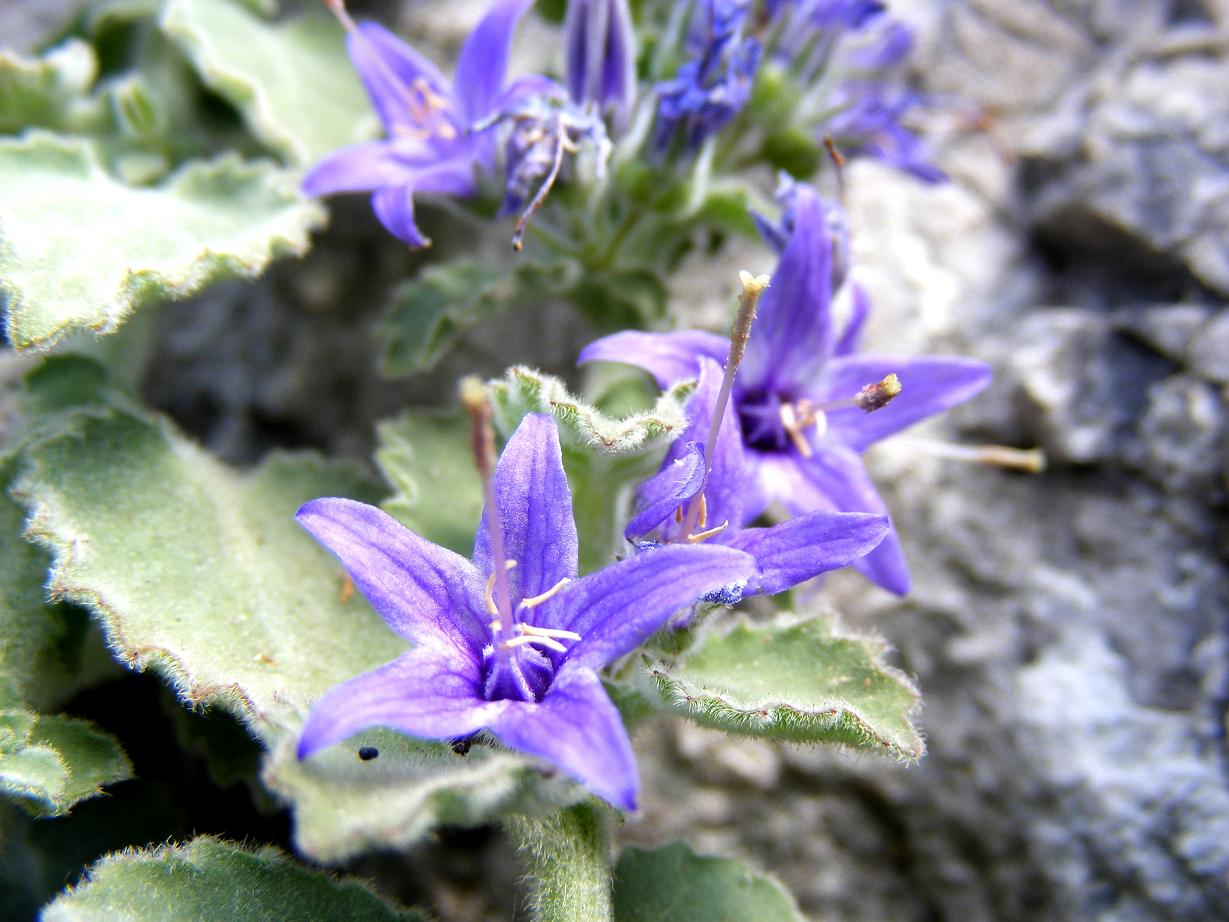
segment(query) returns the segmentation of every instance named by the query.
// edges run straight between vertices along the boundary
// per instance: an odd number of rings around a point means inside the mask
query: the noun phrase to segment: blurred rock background
[[[907,435],[876,448],[871,460],[914,569],[914,592],[897,600],[850,574],[839,574],[804,604],[832,605],[851,627],[883,634],[922,687],[929,754],[919,766],[898,766],[832,752],[735,741],[677,722],[650,723],[636,734],[646,795],[643,812],[620,828],[621,841],[647,844],[681,836],[701,848],[742,855],[781,876],[810,915],[824,920],[1229,919],[1229,517],[1226,502],[1229,423],[1229,1],[1215,0],[901,0],[889,6],[917,27],[916,82],[942,100],[934,137],[951,184],[929,189],[872,164],[856,164],[849,177],[858,273],[877,305],[866,346],[878,352],[959,352],[992,363],[993,388],[925,433],[944,440],[1044,447],[1051,465],[1039,476],[946,460]],[[275,445],[308,446],[363,458],[371,453],[374,423],[407,405],[448,402],[457,375],[526,361],[576,379],[570,363],[589,333],[548,303],[478,330],[432,375],[391,383],[376,376],[374,328],[390,285],[413,270],[417,259],[382,234],[361,199],[335,201],[333,223],[306,262],[277,264],[257,285],[223,284],[202,297],[147,312],[150,362],[134,369],[148,400],[230,461],[247,464]],[[446,833],[441,844],[359,865],[409,898],[431,892],[445,918],[506,918],[515,900],[512,870],[495,862],[494,833]],[[440,4],[382,3],[374,12],[447,46],[464,33],[472,3],[439,19]],[[56,4],[20,4],[0,10],[0,30],[31,47],[57,25]],[[704,319],[723,316],[729,287],[699,272],[678,283],[677,307]],[[436,235],[442,253],[475,246],[471,237]],[[771,267],[765,251],[747,255],[756,272]]]

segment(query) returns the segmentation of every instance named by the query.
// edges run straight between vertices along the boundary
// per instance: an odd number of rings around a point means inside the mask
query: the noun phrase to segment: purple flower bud
[[[568,90],[573,101],[580,105],[594,103],[599,112],[613,107],[621,116],[630,108],[635,92],[635,36],[627,0],[569,0],[565,25],[566,70]]]

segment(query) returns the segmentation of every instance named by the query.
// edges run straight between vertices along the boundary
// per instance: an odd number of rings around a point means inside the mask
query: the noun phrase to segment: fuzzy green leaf
[[[400,376],[432,369],[462,333],[497,312],[522,302],[536,294],[523,283],[525,274],[515,269],[466,260],[425,268],[418,277],[396,287],[381,327],[381,335],[385,345],[381,369],[388,376]]]
[[[293,513],[304,500],[325,494],[371,499],[375,488],[357,473],[304,457],[275,457],[251,474],[239,474],[213,460],[165,424],[117,406],[81,411],[67,430],[28,449],[14,494],[30,510],[29,535],[52,550],[51,592],[82,604],[96,613],[115,655],[134,668],[154,667],[190,704],[223,706],[244,721],[269,750],[263,776],[273,791],[296,806],[297,844],[308,855],[335,861],[371,846],[407,846],[438,822],[479,823],[506,809],[542,809],[581,796],[577,785],[561,780],[544,781],[528,759],[479,747],[463,758],[446,746],[416,742],[385,733],[377,761],[356,758],[362,736],[301,763],[293,755],[297,734],[312,701],[330,687],[396,657],[406,647],[360,596],[347,590],[338,564],[294,523]]]
[[[614,915],[616,922],[774,922],[802,922],[803,918],[790,894],[772,877],[755,872],[736,859],[699,855],[684,843],[678,842],[652,850],[630,848],[624,851],[617,865],[614,889]]]
[[[58,815],[66,813],[78,802],[101,793],[104,786],[132,777],[132,767],[118,742],[86,721],[63,716],[40,716],[21,714],[14,720],[14,712],[5,712],[0,718],[8,740],[0,749],[0,791],[17,797],[29,811],[37,815]],[[19,726],[29,730],[24,739],[18,738]]]
[[[580,448],[590,448],[609,454],[621,454],[643,450],[662,440],[675,438],[685,426],[683,403],[694,386],[693,382],[678,385],[660,396],[651,409],[621,418],[611,418],[569,392],[560,379],[523,366],[511,368],[504,377],[491,383],[496,424],[504,434],[510,433],[527,413],[550,413],[557,419],[564,444]]]
[[[6,493],[16,463],[9,457],[0,462],[0,791],[18,798],[26,809],[38,815],[67,813],[78,801],[98,794],[103,786],[131,777],[131,766],[117,741],[86,722],[66,717],[40,715],[31,708],[55,704],[74,686],[62,649],[71,632],[63,611],[45,604],[43,585],[48,555],[20,538],[25,513]]]
[[[413,530],[434,542],[467,556],[472,552],[475,531],[483,505],[481,483],[473,464],[468,420],[462,413],[444,414],[411,411],[397,420],[382,423],[378,428],[380,445],[375,458],[386,478],[394,488],[394,495],[383,503],[383,508]]]
[[[323,13],[313,13],[275,24],[264,21],[231,0],[168,0],[160,20],[161,28],[195,65],[205,84],[240,109],[250,130],[267,145],[292,163],[309,164],[345,145],[372,136],[379,126],[347,55],[340,25]]]
[[[96,100],[88,98],[99,70],[92,47],[77,39],[70,39],[39,57],[29,57],[8,51],[0,51],[0,134],[13,134],[34,126],[58,130],[81,131],[102,117]]]
[[[273,257],[307,250],[309,230],[323,220],[321,207],[300,197],[285,173],[268,163],[245,163],[233,157],[187,166],[156,188],[132,188],[115,181],[102,169],[94,147],[85,141],[35,133],[18,140],[0,140],[0,295],[6,304],[5,328],[9,341],[19,349],[45,348],[72,329],[85,327],[109,333],[135,308],[159,298],[187,296],[220,277],[257,275]]]
[[[885,646],[880,640],[838,635],[830,618],[814,617],[801,619],[786,615],[759,626],[740,619],[732,627],[709,629],[674,662],[650,663],[642,676],[642,690],[663,709],[685,715],[699,723],[733,733],[798,742],[831,742],[912,761],[922,757],[925,744],[909,718],[919,699],[915,687],[901,672],[880,662]]]
[[[279,922],[283,920],[331,922],[379,920],[426,922],[419,912],[397,908],[374,893],[366,884],[354,879],[338,879],[304,867],[272,847],[252,850],[211,837],[199,837],[186,844],[114,853],[92,865],[84,881],[61,895],[43,911],[42,922],[112,922],[116,920],[174,922]]]

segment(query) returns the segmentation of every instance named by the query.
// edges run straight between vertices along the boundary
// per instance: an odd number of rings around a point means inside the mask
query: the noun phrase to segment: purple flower
[[[868,309],[864,295],[854,289],[851,320],[838,336],[832,324],[832,243],[826,210],[813,187],[797,186],[792,233],[759,305],[759,314],[733,394],[750,481],[739,525],[751,521],[775,501],[797,516],[816,510],[882,513],[886,510],[859,456],[871,444],[972,397],[989,382],[990,370],[981,362],[955,357],[914,357],[855,354],[860,327]],[[697,375],[702,355],[720,362],[729,343],[723,337],[704,332],[648,333],[627,331],[596,341],[581,352],[580,361],[606,360],[637,364],[652,373],[663,386]],[[908,591],[910,576],[894,529],[873,551],[852,564],[876,583],[900,595]],[[890,404],[870,414],[855,399],[863,387],[895,373],[904,389]]]
[[[681,133],[684,149],[693,150],[727,124],[747,103],[760,61],[761,47],[759,42],[742,34],[744,23],[751,6],[749,0],[696,0],[690,32],[696,56],[682,65],[674,78],[656,86],[659,98],[654,144],[658,150],[665,150],[677,134]]]
[[[390,233],[414,247],[430,245],[415,224],[413,202],[415,191],[467,196],[476,193],[475,169],[492,170],[495,160],[495,129],[491,121],[498,112],[526,94],[542,90],[543,78],[527,78],[504,85],[512,31],[532,0],[496,0],[462,46],[453,83],[428,60],[377,23],[351,23],[338,0],[329,3],[347,25],[347,49],[388,136],[382,140],[357,144],[331,154],[312,169],[303,182],[304,193],[312,195],[371,190],[373,210]]]
[[[675,547],[625,560],[577,580],[577,536],[555,423],[548,415],[529,415],[511,437],[495,470],[493,484],[501,527],[491,530],[484,511],[471,561],[425,540],[374,507],[346,499],[324,498],[308,502],[298,513],[299,522],[340,560],[355,583],[391,628],[416,646],[396,660],[331,689],[312,707],[297,748],[302,759],[367,727],[386,726],[416,737],[439,740],[465,738],[485,729],[508,746],[548,759],[614,805],[635,810],[637,784],[633,753],[618,712],[604,690],[597,671],[637,647],[678,609],[716,587],[748,578],[753,563],[743,552],[721,547]]]
[[[701,355],[698,387],[688,402],[688,426],[671,447],[658,474],[641,484],[637,491],[637,514],[626,527],[625,536],[642,549],[701,541],[736,548],[754,557],[757,568],[748,581],[724,587],[706,599],[732,605],[747,595],[775,594],[830,570],[849,565],[875,547],[890,530],[886,515],[814,511],[767,528],[742,528],[749,474],[737,419],[725,412],[712,442],[711,457],[706,459],[704,440],[709,437],[723,374],[719,364]]]
[[[569,0],[565,25],[566,71],[568,89],[573,101],[581,105],[592,102],[599,111],[613,106],[621,115],[627,112],[635,94],[635,36],[627,0]]]

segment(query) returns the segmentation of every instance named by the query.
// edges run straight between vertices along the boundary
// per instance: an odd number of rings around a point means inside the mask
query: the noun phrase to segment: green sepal
[[[766,624],[754,624],[743,617],[721,627],[708,622],[695,640],[676,660],[646,660],[639,677],[641,691],[662,710],[686,716],[698,723],[732,733],[803,743],[834,743],[914,762],[922,756],[926,746],[910,718],[920,697],[914,685],[903,673],[881,662],[886,645],[878,639],[838,634],[832,617],[800,617],[785,614]]]
[[[379,125],[346,53],[342,26],[321,11],[269,24],[231,0],[167,0],[160,18],[160,27],[194,64],[204,83],[239,109],[251,133],[291,163],[307,165],[344,146],[374,136]]]
[[[0,298],[5,304],[5,333],[16,349],[46,349],[72,329],[110,332],[133,310],[151,301],[189,296],[220,277],[254,277],[274,258],[291,253],[301,255],[309,246],[308,232],[324,220],[321,206],[301,198],[288,175],[270,163],[246,163],[232,156],[188,165],[154,188],[134,188],[116,181],[104,170],[95,145],[84,140],[33,132],[19,139],[0,139]]]
[[[617,864],[614,886],[614,922],[715,922],[720,919],[741,922],[803,922],[803,917],[791,895],[772,877],[754,871],[738,859],[699,855],[684,843],[677,842],[655,849],[627,848]]]
[[[112,922],[117,919],[155,922],[274,922],[280,920],[331,922],[427,922],[421,913],[396,907],[356,879],[341,879],[304,867],[273,847],[251,849],[205,835],[187,843],[113,853],[92,864],[82,882],[66,891],[43,910],[42,922]]]

